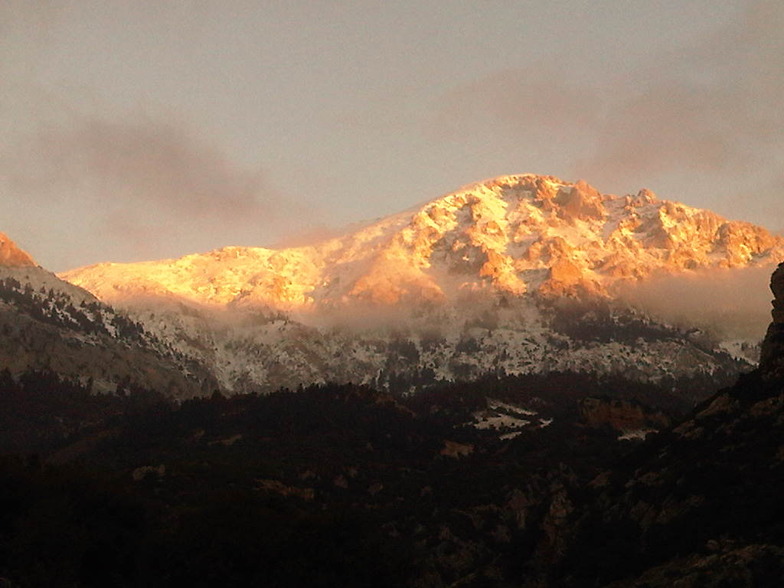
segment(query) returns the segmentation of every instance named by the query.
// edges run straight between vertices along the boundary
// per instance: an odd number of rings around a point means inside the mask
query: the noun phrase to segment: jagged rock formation
[[[587,293],[604,295],[614,293],[620,283],[642,279],[656,273],[765,265],[784,256],[784,240],[748,223],[727,220],[711,212],[660,199],[647,189],[626,197],[600,193],[585,182],[569,183],[552,176],[506,176],[471,185],[406,212],[382,219],[352,233],[310,246],[276,250],[235,246],[174,260],[128,264],[101,264],[64,273],[63,277],[108,301],[123,302],[146,296],[163,296],[203,305],[257,307],[294,312],[300,320],[340,308],[458,301],[478,292],[513,298],[534,292],[544,296]]]
[[[612,306],[620,288],[658,275],[721,270],[770,264],[784,257],[784,241],[760,228],[657,197],[647,189],[626,197],[601,193],[584,182],[571,183],[549,176],[525,175],[502,177],[474,184],[408,211],[378,221],[349,234],[312,245],[279,250],[237,247],[171,260],[130,264],[101,264],[64,273],[61,277],[92,292],[101,300],[126,310],[149,330],[181,352],[212,368],[225,391],[289,387],[316,382],[360,382],[406,389],[415,382],[473,378],[488,373],[570,370],[636,374],[640,379],[734,373],[751,365],[739,354],[733,357],[717,349],[715,342],[700,342],[674,330],[652,326],[650,318]]]

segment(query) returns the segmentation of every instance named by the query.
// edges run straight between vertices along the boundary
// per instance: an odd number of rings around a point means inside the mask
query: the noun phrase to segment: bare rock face
[[[588,426],[595,428],[608,426],[619,433],[630,433],[635,431],[648,432],[669,427],[671,423],[669,417],[663,412],[647,408],[635,402],[623,399],[611,399],[588,397],[580,402],[580,412],[582,418]]]
[[[784,263],[781,263],[772,275],[770,287],[774,295],[772,315],[773,320],[768,329],[762,348],[760,366],[765,376],[769,378],[784,376]]]
[[[31,256],[16,246],[14,242],[3,233],[0,233],[0,265],[13,267],[38,266]]]

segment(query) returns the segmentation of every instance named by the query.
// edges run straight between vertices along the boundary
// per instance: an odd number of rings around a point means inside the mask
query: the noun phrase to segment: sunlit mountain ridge
[[[0,266],[13,267],[19,267],[36,266],[37,264],[31,256],[20,248],[4,233],[0,233]]]
[[[179,259],[127,264],[100,264],[63,273],[62,277],[109,301],[162,293],[205,305],[262,305],[277,309],[314,311],[361,303],[392,306],[403,301],[455,302],[468,292],[484,291],[511,296],[527,294],[553,295],[590,293],[606,296],[615,292],[619,283],[640,280],[655,274],[768,265],[784,257],[784,239],[749,223],[727,220],[712,212],[657,198],[650,190],[623,196],[602,194],[584,182],[568,183],[553,177],[528,175],[502,177],[468,186],[408,212],[390,216],[352,233],[309,246],[280,249],[228,247],[204,254],[189,255]]]

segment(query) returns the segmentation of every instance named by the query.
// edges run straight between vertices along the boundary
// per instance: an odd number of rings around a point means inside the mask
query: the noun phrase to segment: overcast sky
[[[398,212],[471,182],[503,174],[532,172],[588,181],[601,191],[622,194],[649,187],[659,195],[780,231],[784,226],[784,2],[728,0],[492,0],[222,1],[0,0],[0,227],[46,267],[57,271],[97,262],[166,258],[231,245],[271,246],[302,235],[317,236],[349,224]]]

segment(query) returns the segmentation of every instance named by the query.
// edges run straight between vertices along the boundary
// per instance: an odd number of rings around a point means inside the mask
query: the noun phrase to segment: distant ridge
[[[94,392],[125,392],[137,388],[153,389],[172,397],[190,397],[215,388],[209,374],[199,366],[173,352],[125,314],[100,301],[88,291],[62,280],[36,263],[31,256],[22,250],[5,234],[0,233],[0,372],[17,379],[36,373],[52,374],[60,378],[79,382]]]

